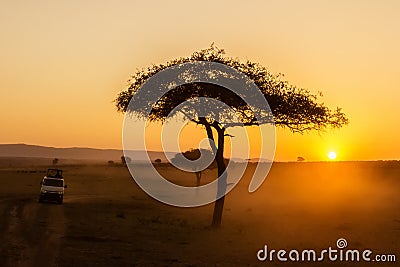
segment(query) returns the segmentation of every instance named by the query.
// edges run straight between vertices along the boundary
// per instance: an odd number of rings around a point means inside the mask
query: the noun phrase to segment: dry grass
[[[212,205],[195,208],[176,208],[159,203],[142,192],[131,178],[125,167],[93,165],[83,166],[65,166],[65,176],[68,186],[64,205],[37,204],[39,182],[43,175],[41,167],[0,169],[0,232],[3,238],[0,247],[0,266],[29,266],[41,263],[40,258],[50,250],[54,251],[53,264],[59,266],[278,266],[309,266],[309,263],[258,263],[255,253],[265,244],[274,249],[321,249],[333,246],[339,237],[347,238],[349,247],[363,249],[368,248],[377,253],[395,253],[399,258],[400,222],[400,164],[387,162],[359,163],[276,163],[260,190],[250,195],[247,189],[254,165],[250,166],[241,182],[226,198],[222,229],[209,229],[212,213]],[[195,184],[195,174],[188,175],[163,165],[159,172],[182,184]],[[206,171],[203,176],[205,182],[213,180],[214,171]],[[311,266],[346,266],[341,262]],[[45,252],[33,249],[38,244],[43,244]],[[23,231],[26,225],[31,225],[29,232]],[[361,266],[354,263],[347,266]],[[21,220],[12,220],[13,216]],[[371,263],[364,266],[375,266]]]

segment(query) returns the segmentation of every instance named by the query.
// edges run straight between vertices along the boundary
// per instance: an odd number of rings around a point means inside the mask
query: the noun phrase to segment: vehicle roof
[[[64,178],[58,178],[48,177],[44,177],[43,180],[60,180],[64,181]]]

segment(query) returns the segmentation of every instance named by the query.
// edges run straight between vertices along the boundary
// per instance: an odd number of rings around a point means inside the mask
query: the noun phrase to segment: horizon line
[[[261,163],[265,162],[290,163],[301,163],[314,162],[318,163],[327,162],[383,162],[400,161],[400,159],[380,159],[358,160],[307,160],[303,161],[289,160],[271,160],[264,158],[254,158],[253,162],[257,162]],[[86,147],[72,146],[62,147],[58,147],[46,145],[31,144],[23,143],[0,143],[0,145],[21,145],[41,147],[47,148],[62,149],[84,149],[107,150],[112,150],[123,151],[123,148],[106,148]],[[135,150],[133,149],[129,151],[144,151],[148,152],[169,153],[182,153],[179,151],[169,151],[147,150]],[[252,162],[252,158],[249,159],[233,158],[231,159],[237,159],[249,162]],[[5,158],[4,156],[0,156],[0,158]],[[30,156],[26,158],[31,158]]]

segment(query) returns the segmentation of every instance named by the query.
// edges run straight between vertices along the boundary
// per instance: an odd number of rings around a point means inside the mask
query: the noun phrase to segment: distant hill
[[[122,150],[112,149],[106,149],[84,148],[77,147],[65,148],[60,148],[23,144],[0,144],[0,157],[5,157],[9,158],[14,157],[41,158],[75,159],[80,160],[94,160],[107,161],[111,160],[116,161],[120,161],[120,159],[123,154]],[[141,161],[145,160],[147,152],[152,161],[159,158],[164,162],[166,162],[166,157],[163,152],[149,151],[129,151],[130,158],[135,161]],[[174,156],[175,152],[165,152],[170,156]]]

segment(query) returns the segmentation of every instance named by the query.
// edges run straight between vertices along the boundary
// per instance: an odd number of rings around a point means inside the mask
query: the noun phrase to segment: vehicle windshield
[[[43,181],[43,185],[52,186],[59,187],[63,187],[63,180],[49,179],[44,179]]]

